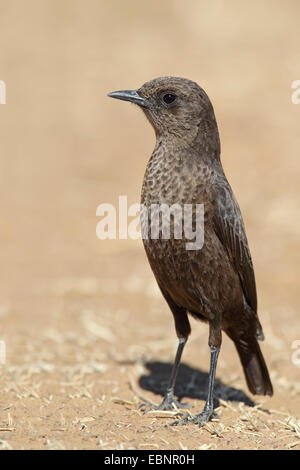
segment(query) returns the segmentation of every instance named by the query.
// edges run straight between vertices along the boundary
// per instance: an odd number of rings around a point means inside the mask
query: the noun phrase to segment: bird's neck
[[[201,121],[200,125],[182,135],[175,135],[170,133],[162,134],[157,134],[156,145],[154,150],[154,154],[158,153],[162,159],[169,157],[168,159],[174,157],[174,163],[180,158],[186,161],[191,160],[197,160],[211,167],[220,166],[220,142],[218,130],[216,127],[212,128],[212,124],[207,121]]]

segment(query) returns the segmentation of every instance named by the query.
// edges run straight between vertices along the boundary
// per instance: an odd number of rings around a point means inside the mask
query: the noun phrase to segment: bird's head
[[[187,79],[175,77],[160,77],[145,83],[142,87],[137,90],[128,90],[112,92],[108,96],[114,98],[132,102],[140,106],[153,126],[157,135],[170,136],[173,138],[186,139],[196,138],[199,134],[216,130],[216,122],[212,105],[207,95],[201,87],[194,82]]]

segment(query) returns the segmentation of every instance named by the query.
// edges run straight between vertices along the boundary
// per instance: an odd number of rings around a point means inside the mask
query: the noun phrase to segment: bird
[[[220,137],[213,107],[208,95],[197,83],[185,78],[169,76],[149,80],[138,89],[109,92],[109,97],[134,103],[141,108],[154,129],[156,137],[156,144],[145,171],[141,195],[141,226],[143,234],[143,242],[147,257],[161,292],[173,314],[178,341],[177,351],[165,395],[161,404],[155,408],[162,410],[169,410],[186,405],[177,401],[174,392],[177,374],[183,351],[191,331],[189,316],[208,323],[208,344],[210,352],[210,362],[206,400],[203,410],[194,416],[186,413],[172,425],[193,422],[201,427],[214,416],[214,387],[217,363],[222,341],[223,331],[233,341],[242,365],[247,385],[252,394],[273,396],[273,389],[267,367],[258,342],[265,339],[257,311],[257,293],[253,264],[240,208],[222,167]],[[181,237],[174,236],[175,226],[174,218],[170,219],[170,236],[151,236],[151,213],[160,205],[183,208],[188,205],[192,208],[192,228],[196,226],[196,206],[203,206],[203,244],[195,249],[187,249],[187,242],[191,240],[184,232]],[[163,229],[164,221],[159,220],[159,231]]]

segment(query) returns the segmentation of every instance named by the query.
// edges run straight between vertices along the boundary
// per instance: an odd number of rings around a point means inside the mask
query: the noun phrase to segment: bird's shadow
[[[208,381],[209,374],[200,370],[191,367],[183,363],[180,363],[175,389],[175,394],[180,402],[183,397],[188,398],[206,400],[207,395]],[[164,396],[166,391],[169,377],[171,373],[172,367],[171,363],[157,362],[145,362],[144,367],[149,370],[149,375],[142,375],[139,380],[139,384],[142,389]],[[219,404],[219,399],[236,402],[241,402],[248,406],[252,407],[256,405],[251,398],[246,395],[243,391],[230,386],[226,385],[220,380],[216,378],[214,392],[215,401],[214,405],[216,408]]]

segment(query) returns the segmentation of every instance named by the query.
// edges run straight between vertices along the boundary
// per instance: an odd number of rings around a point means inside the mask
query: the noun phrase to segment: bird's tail
[[[247,384],[249,389],[252,394],[261,395],[266,395],[273,396],[273,389],[268,370],[263,356],[256,338],[254,337],[232,337],[231,333],[229,335],[233,340],[240,358],[243,368]]]

